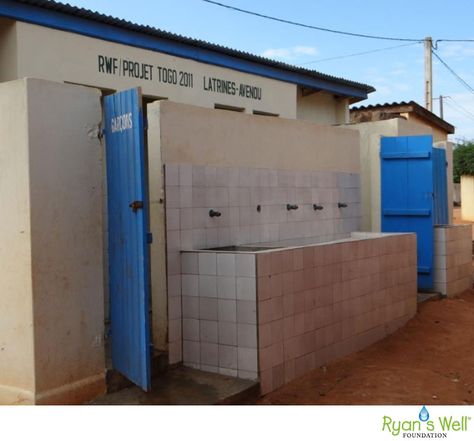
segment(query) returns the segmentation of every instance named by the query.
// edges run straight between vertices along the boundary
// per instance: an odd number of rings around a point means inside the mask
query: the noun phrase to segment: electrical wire
[[[298,63],[301,65],[305,65],[322,62],[335,60],[347,58],[379,52],[405,47],[416,45],[422,42],[411,42],[411,43],[394,46],[387,47],[361,52],[345,55],[338,56],[327,58],[310,61],[302,63]]]
[[[239,8],[212,0],[201,0],[204,2],[235,11],[274,21],[310,29],[333,33],[343,35],[355,37],[372,39],[396,41],[421,42],[425,39],[398,38],[394,37],[378,36],[374,35],[348,32],[316,26],[306,24],[284,19],[263,14]]]
[[[460,115],[466,118],[472,119],[474,122],[474,117],[467,114],[463,112],[459,109],[456,107],[451,104],[453,103],[446,102],[446,105]]]
[[[462,111],[467,115],[473,119],[474,119],[474,113],[473,113],[467,109],[458,102],[451,97],[446,97],[452,102],[451,104],[454,104],[458,109]],[[450,106],[453,107],[452,105]],[[449,106],[449,103],[448,104]]]
[[[451,97],[448,97],[452,102],[454,104],[463,111],[467,114],[473,118],[474,118],[474,113],[467,109],[458,102]]]
[[[389,37],[343,31],[317,26],[307,24],[284,19],[240,8],[212,0],[202,0],[203,2],[238,12],[270,20],[305,28],[354,37],[374,39],[382,40],[401,41],[422,42],[426,39],[418,39],[398,37]],[[438,43],[447,42],[457,42],[474,43],[474,39],[438,39],[434,41],[434,48],[437,48]]]
[[[437,39],[435,42],[436,45],[439,42],[467,42],[471,43],[474,42],[474,39]]]
[[[410,42],[405,44],[344,55],[300,63],[301,65],[305,65],[341,59],[363,55],[390,50],[413,45],[424,42],[426,39],[419,39],[381,36],[368,34],[349,32],[306,24],[260,13],[236,7],[213,0],[202,0],[203,2],[238,12],[274,21],[304,28],[327,32],[340,35],[369,39]],[[474,39],[436,39],[432,48],[431,52],[439,61],[470,93],[474,94],[474,88],[468,83],[447,64],[433,49],[437,49],[438,43],[447,42],[472,43]],[[452,102],[445,102],[449,107],[461,114],[474,120],[474,114],[449,97]]]
[[[453,103],[446,102],[446,105],[455,112],[462,117],[470,119],[473,121],[474,121],[474,117],[469,114],[466,113],[459,108],[453,106]]]
[[[461,77],[440,57],[436,52],[432,50],[432,53],[444,66],[464,87],[471,93],[474,94],[474,88],[472,87]]]

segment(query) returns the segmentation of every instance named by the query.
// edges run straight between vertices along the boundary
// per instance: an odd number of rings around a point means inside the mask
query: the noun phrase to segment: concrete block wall
[[[434,275],[434,289],[446,296],[455,296],[472,287],[472,226],[470,225],[459,225],[435,226]]]
[[[259,368],[262,395],[270,392],[317,367],[370,345],[400,327],[416,313],[417,299],[416,237],[412,233],[377,237],[331,244],[325,244],[257,253],[257,289]]]
[[[182,332],[180,326],[182,315],[181,292],[181,266],[180,251],[238,244],[271,242],[281,246],[294,244],[295,240],[303,240],[314,243],[348,237],[351,231],[358,230],[360,225],[360,183],[358,173],[318,171],[295,171],[242,167],[221,167],[186,164],[164,164],[165,184],[165,203],[169,331],[168,335],[170,364],[182,361]],[[212,218],[208,215],[210,208],[221,212],[221,216]],[[288,211],[287,204],[297,204],[299,209]],[[313,203],[325,207],[321,210],[313,210]],[[338,208],[338,202],[346,203],[348,207]]]

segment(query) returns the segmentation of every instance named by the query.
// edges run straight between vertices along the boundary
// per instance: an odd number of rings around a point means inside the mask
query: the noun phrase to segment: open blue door
[[[148,208],[146,184],[143,119],[140,89],[136,88],[106,96],[104,100],[104,129],[106,148],[107,176],[109,280],[112,357],[113,367],[146,391],[150,389],[149,285],[149,259],[147,238],[148,228]]]
[[[381,141],[381,192],[382,232],[415,232],[417,236],[418,268],[418,288],[423,289],[431,289],[433,285],[433,242],[434,238],[433,197],[434,192],[433,169],[433,141],[431,136],[410,136],[406,137],[383,137]]]

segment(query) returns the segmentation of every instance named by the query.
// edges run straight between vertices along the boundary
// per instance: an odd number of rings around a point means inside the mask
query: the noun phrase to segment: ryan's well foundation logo
[[[443,415],[432,419],[427,408],[423,406],[418,415],[418,419],[408,420],[401,420],[395,419],[389,416],[383,416],[382,427],[382,432],[389,433],[395,437],[402,436],[400,437],[411,439],[447,438],[449,433],[469,432],[471,416],[462,416],[458,417]]]

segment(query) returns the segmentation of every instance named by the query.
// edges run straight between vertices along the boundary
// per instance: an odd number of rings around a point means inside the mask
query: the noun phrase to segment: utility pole
[[[439,100],[439,115],[441,119],[444,119],[444,99],[446,98],[450,98],[450,96],[445,96],[441,95],[438,97],[433,99],[435,100]]]
[[[432,38],[427,36],[424,40],[424,53],[425,75],[425,106],[427,110],[432,111],[433,98],[432,93]]]

